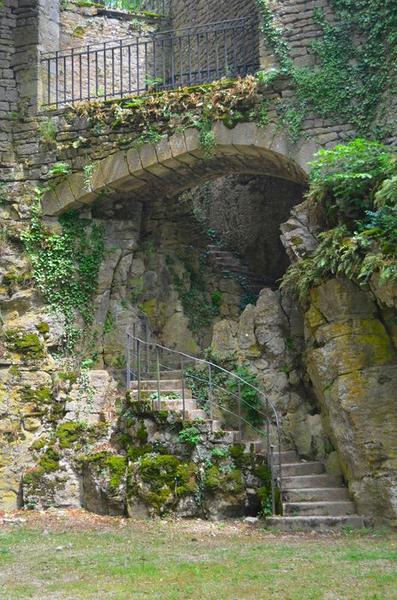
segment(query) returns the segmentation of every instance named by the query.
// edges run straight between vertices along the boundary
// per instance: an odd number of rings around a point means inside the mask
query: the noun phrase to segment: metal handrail
[[[161,402],[160,385],[160,367],[164,366],[165,372],[173,369],[161,364],[159,356],[160,352],[168,352],[180,358],[178,363],[182,376],[182,391],[183,417],[185,413],[185,361],[196,363],[208,369],[208,379],[188,375],[193,379],[208,383],[208,400],[210,411],[212,417],[212,407],[215,406],[233,416],[238,418],[240,442],[242,433],[242,422],[247,425],[258,434],[266,437],[267,447],[267,456],[271,474],[272,509],[275,514],[275,488],[277,483],[279,489],[282,489],[281,438],[281,426],[279,416],[274,405],[259,388],[238,375],[210,361],[165,346],[155,341],[148,341],[130,333],[127,329],[126,357],[127,375],[127,389],[131,388],[131,351],[136,357],[136,380],[138,384],[138,399],[141,398],[142,364],[141,357],[141,346],[146,347],[146,359],[147,367],[146,374],[151,375],[149,351],[155,350],[156,357],[157,400],[160,409]],[[252,389],[264,399],[267,409],[271,411],[272,419],[264,412],[241,397],[241,384]],[[238,414],[221,405],[213,400],[213,394],[214,388],[225,392],[238,401]],[[238,390],[237,394],[217,384],[212,378],[212,370],[219,370],[237,382]],[[253,425],[241,414],[241,404],[253,410],[266,422],[266,433]],[[275,427],[278,453],[278,470],[274,462],[274,447],[270,442],[270,427]],[[131,340],[136,346],[136,353],[131,347]],[[149,328],[146,323],[145,329],[147,335]]]
[[[43,106],[57,108],[83,101],[103,100],[126,97],[145,93],[207,83],[226,77],[237,77],[255,73],[259,67],[258,31],[256,22],[250,16],[172,30],[148,33],[140,33],[115,40],[106,40],[99,43],[41,53],[41,72],[43,95]]]

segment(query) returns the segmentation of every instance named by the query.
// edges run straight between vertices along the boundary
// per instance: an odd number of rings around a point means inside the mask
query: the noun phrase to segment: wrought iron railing
[[[168,16],[170,12],[170,0],[96,0],[96,4],[102,5],[106,8],[113,10],[121,11],[125,12],[152,13],[163,16]]]
[[[230,427],[236,430],[240,441],[258,436],[265,442],[267,459],[271,474],[272,513],[276,514],[276,488],[281,495],[282,485],[281,438],[281,427],[278,413],[274,405],[260,389],[238,375],[210,361],[168,348],[154,341],[149,328],[144,324],[145,339],[135,336],[136,327],[132,333],[127,332],[126,347],[126,387],[130,391],[132,383],[136,381],[137,399],[143,400],[143,380],[157,381],[157,391],[151,394],[152,409],[161,409],[161,400],[168,392],[161,392],[161,382],[163,378],[174,379],[177,372],[181,383],[181,400],[183,419],[186,412],[187,390],[190,388],[198,406],[205,410],[210,418],[221,418]],[[259,402],[259,406],[251,400],[247,400],[244,391],[248,390]]]
[[[43,54],[41,60],[44,106],[56,108],[82,101],[104,100],[206,83],[225,77],[245,76],[258,70],[257,26],[251,19],[238,19],[203,26],[159,33],[143,34],[128,38]]]

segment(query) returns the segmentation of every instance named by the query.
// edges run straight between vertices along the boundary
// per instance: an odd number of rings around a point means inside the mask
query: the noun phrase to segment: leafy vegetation
[[[93,314],[92,298],[96,288],[98,274],[104,251],[102,227],[80,218],[75,210],[60,216],[61,232],[47,230],[42,219],[40,205],[41,192],[37,191],[36,202],[32,210],[32,216],[29,230],[22,234],[22,239],[32,263],[34,280],[38,288],[52,309],[64,318],[66,334],[64,342],[66,352],[72,352],[82,333],[81,328],[76,323],[76,319],[80,314],[86,327],[91,326]]]
[[[297,290],[300,298],[304,301],[312,287],[318,285],[322,280],[338,275],[345,276],[360,283],[366,283],[375,272],[380,273],[380,281],[397,280],[397,163],[395,154],[388,148],[379,143],[357,139],[346,145],[339,145],[331,150],[323,150],[318,153],[312,167],[308,197],[309,208],[317,213],[318,218],[328,230],[319,235],[319,244],[312,255],[291,266],[284,277],[282,285]]]
[[[391,95],[396,88],[397,80],[395,66],[397,55],[397,16],[394,0],[331,0],[335,21],[329,21],[322,10],[314,11],[314,19],[323,34],[312,42],[311,50],[315,63],[314,67],[298,67],[291,58],[289,46],[285,38],[282,26],[278,24],[268,0],[255,0],[262,15],[262,29],[265,40],[277,59],[280,73],[290,78],[296,90],[296,98],[281,103],[279,108],[281,119],[289,128],[291,137],[296,141],[300,137],[303,120],[312,112],[319,117],[352,124],[359,134],[374,137],[382,137],[387,131],[387,109]]]
[[[192,426],[183,429],[179,432],[178,436],[178,440],[187,444],[191,446],[195,446],[201,441],[201,436],[200,432],[196,427]]]
[[[260,425],[263,420],[261,413],[262,405],[260,396],[252,386],[257,386],[256,377],[246,366],[239,366],[234,362],[221,363],[218,361],[216,362],[245,381],[240,381],[227,372],[220,369],[213,368],[211,375],[213,390],[213,395],[216,399],[215,404],[221,408],[224,407],[228,411],[232,411],[236,416],[238,413],[238,396],[240,387],[242,416],[247,421],[254,426]],[[203,368],[199,367],[192,367],[187,369],[185,374],[187,385],[192,391],[199,405],[206,411],[210,411],[211,405],[209,394],[209,378],[207,367]],[[225,411],[224,418],[230,418],[230,413]],[[237,426],[236,421],[233,425]]]

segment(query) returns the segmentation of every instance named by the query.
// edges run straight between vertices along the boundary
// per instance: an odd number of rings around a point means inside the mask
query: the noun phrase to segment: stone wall
[[[171,0],[171,12],[174,28],[177,29],[184,27],[196,26],[246,17],[257,18],[257,12],[255,0],[248,0],[243,2],[240,0],[232,0],[228,1],[224,0]]]
[[[192,31],[191,37],[184,41],[183,48],[176,47],[177,62],[180,62],[180,56],[190,52],[192,65],[197,65],[196,69],[210,72],[212,77],[220,78],[229,75],[230,69],[234,72],[244,74],[245,70],[249,73],[255,72],[261,62],[259,54],[260,38],[255,0],[244,2],[236,0],[229,2],[222,1],[220,2],[204,0],[172,0],[171,5],[171,10],[173,29],[180,29],[230,21],[236,19],[247,17],[248,19],[243,27],[235,25],[235,29],[231,30],[231,24],[225,23],[223,29],[214,34],[210,28],[203,28],[201,32]],[[186,58],[182,61],[187,65],[189,60]]]
[[[220,178],[192,191],[192,201],[199,216],[209,229],[214,229],[223,245],[241,256],[252,272],[276,282],[287,269],[288,259],[279,238],[279,225],[289,217],[291,206],[301,201],[304,188],[298,184],[270,177],[232,176]]]

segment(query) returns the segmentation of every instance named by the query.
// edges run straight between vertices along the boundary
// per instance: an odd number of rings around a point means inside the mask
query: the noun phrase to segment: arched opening
[[[78,208],[86,215],[104,224],[106,252],[100,274],[95,304],[96,343],[100,366],[123,372],[125,358],[125,331],[134,326],[144,336],[151,335],[169,347],[200,355],[210,343],[215,322],[227,318],[237,319],[246,304],[254,302],[260,289],[266,286],[275,288],[287,265],[287,259],[279,240],[279,225],[288,218],[290,208],[301,200],[305,187],[306,173],[294,162],[275,150],[270,150],[261,130],[253,124],[244,124],[231,131],[223,127],[215,127],[217,142],[212,156],[204,156],[196,130],[176,135],[157,144],[115,153],[96,164],[89,189],[81,183],[82,173],[73,174],[44,198],[44,211],[49,215],[57,215],[71,208]]]

